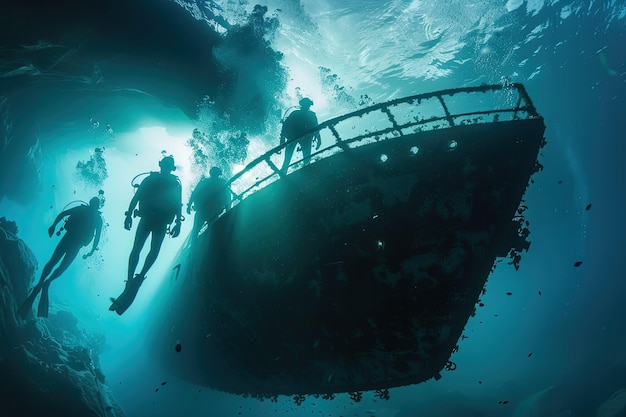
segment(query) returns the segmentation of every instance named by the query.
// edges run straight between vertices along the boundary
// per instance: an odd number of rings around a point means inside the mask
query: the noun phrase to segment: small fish
[[[528,357],[531,357],[533,353],[531,351],[528,355]]]
[[[579,267],[581,266],[583,262],[582,261],[578,261],[574,263],[573,266],[575,267]]]
[[[156,387],[155,392],[158,392],[159,390],[159,388],[157,388]]]
[[[484,307],[484,303],[480,302],[482,303],[479,303],[480,308],[481,307]]]
[[[512,294],[512,292],[507,292],[506,294],[509,296],[513,295]]]
[[[542,292],[540,291],[538,291],[538,295],[541,296],[542,294]]]
[[[558,183],[559,184],[563,184],[563,180],[559,180]]]
[[[167,381],[163,381],[161,384],[161,386],[163,386],[167,384]]]
[[[586,207],[585,210],[588,211],[591,209],[592,205],[590,202]]]
[[[181,352],[182,348],[182,345],[178,342],[175,347],[175,351],[177,352]]]
[[[482,384],[482,381],[480,380],[477,382],[480,384]]]

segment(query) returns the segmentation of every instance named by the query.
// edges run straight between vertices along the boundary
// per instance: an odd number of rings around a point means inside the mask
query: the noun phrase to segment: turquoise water
[[[104,1],[98,18],[121,20],[98,36],[107,41],[93,41],[70,14],[52,15],[48,25],[27,25],[0,50],[1,94],[14,100],[16,111],[10,115],[25,126],[36,125],[38,140],[21,147],[5,141],[1,157],[6,168],[9,158],[24,162],[3,171],[0,214],[17,221],[21,236],[43,266],[59,240],[46,237],[46,230],[59,211],[71,200],[88,200],[102,188],[107,199],[102,211],[106,225],[99,252],[86,260],[79,258],[50,289],[51,309],[70,309],[85,327],[107,339],[99,358],[106,380],[128,416],[374,416],[381,417],[436,416],[589,416],[616,390],[626,388],[626,354],[623,253],[626,243],[622,221],[626,184],[624,132],[626,128],[626,6],[620,1],[300,1],[264,2],[269,9],[260,21],[249,20],[254,4],[243,1],[193,2],[176,1],[205,27],[177,26],[159,28],[163,39],[152,42],[125,29],[124,22],[142,26],[174,18],[145,2],[109,15]],[[120,317],[108,311],[109,298],[122,291],[133,234],[123,229],[123,214],[133,194],[131,179],[141,172],[157,170],[162,151],[175,156],[186,202],[205,164],[220,164],[231,173],[277,144],[280,116],[302,96],[312,97],[320,121],[375,103],[440,89],[521,81],[545,119],[547,144],[539,161],[545,166],[525,195],[532,244],[518,271],[502,262],[488,281],[484,305],[469,322],[453,360],[459,368],[437,381],[390,390],[390,400],[383,401],[366,392],[359,404],[342,394],[331,401],[309,398],[298,407],[291,398],[280,397],[277,403],[225,394],[177,380],[162,369],[143,335],[158,304],[158,287],[171,276],[170,265],[191,227],[191,221],[184,223],[182,237],[167,240],[132,309]],[[217,145],[203,145],[204,159],[189,145],[194,127],[227,144],[229,132],[247,132],[250,143],[245,158],[219,158]],[[107,177],[76,169],[77,161],[88,161],[97,146],[103,148]],[[190,58],[210,53],[220,72],[193,74],[203,63]],[[73,35],[46,37],[57,18]],[[57,46],[43,47],[36,42],[46,39]],[[181,41],[172,49],[165,40]],[[109,52],[121,47],[126,55]],[[16,52],[15,45],[32,45]]]

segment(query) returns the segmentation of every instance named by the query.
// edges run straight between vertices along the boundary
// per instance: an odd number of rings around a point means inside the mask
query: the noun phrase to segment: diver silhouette
[[[124,228],[131,231],[133,215],[140,217],[128,263],[128,271],[125,289],[118,298],[111,298],[112,304],[109,309],[121,315],[128,309],[134,300],[146,274],[157,258],[166,233],[175,238],[180,234],[181,222],[184,220],[181,213],[182,207],[182,189],[179,179],[171,173],[175,168],[174,157],[166,156],[159,162],[160,172],[150,172],[148,177],[144,179],[138,187],[125,214]],[[151,235],[150,249],[145,259],[143,267],[139,273],[135,274],[141,252],[149,235]],[[169,226],[175,218],[175,226],[169,232]],[[135,210],[136,204],[139,204],[139,209]]]
[[[231,203],[231,192],[225,180],[221,178],[222,170],[218,167],[212,167],[209,172],[209,178],[203,178],[197,185],[191,195],[186,209],[187,214],[191,214],[192,207],[196,211],[193,228],[191,234],[192,241],[196,239],[205,222],[209,224],[219,216],[223,212],[229,208]]]
[[[304,165],[308,165],[310,161],[311,150],[314,139],[316,142],[316,150],[320,148],[321,142],[319,131],[306,134],[319,125],[316,114],[309,108],[314,104],[312,100],[305,97],[299,101],[300,108],[291,112],[283,123],[280,136],[280,144],[288,143],[285,149],[285,156],[281,170],[284,174],[289,166],[292,157],[297,145],[300,145],[303,155],[303,161]]]
[[[48,317],[48,291],[50,283],[64,273],[76,257],[81,247],[87,246],[93,240],[91,252],[83,257],[91,256],[98,249],[103,223],[99,209],[102,201],[97,197],[93,197],[88,204],[84,203],[78,206],[64,210],[58,215],[48,230],[48,234],[51,238],[58,223],[65,217],[65,223],[56,235],[59,235],[64,228],[65,233],[58,244],[49,261],[45,264],[39,281],[25,301],[21,305],[18,312],[23,319],[29,314],[36,296],[41,292],[37,316],[42,317]],[[61,261],[58,267],[53,272],[52,270],[59,261]]]

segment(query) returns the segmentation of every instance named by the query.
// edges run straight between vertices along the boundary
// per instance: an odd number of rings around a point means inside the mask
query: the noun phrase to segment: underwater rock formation
[[[16,224],[1,217],[0,222],[0,331],[0,387],[0,416],[36,416],[40,415],[94,417],[108,416],[123,417],[124,413],[113,397],[109,389],[104,383],[104,376],[98,368],[97,353],[103,344],[102,338],[85,333],[77,325],[77,320],[68,312],[58,311],[45,320],[40,319],[23,321],[16,314],[18,301],[26,298],[28,289],[37,268],[37,262],[33,253],[17,235],[18,230]]]

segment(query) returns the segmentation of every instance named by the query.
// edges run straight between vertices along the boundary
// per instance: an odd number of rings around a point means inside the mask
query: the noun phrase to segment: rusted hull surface
[[[220,390],[255,395],[330,393],[382,389],[421,382],[437,376],[447,363],[485,283],[497,256],[503,256],[516,244],[510,224],[536,165],[538,150],[542,144],[544,126],[541,118],[435,130],[359,147],[316,162],[272,184],[242,201],[215,223],[182,257],[181,277],[168,288],[171,309],[163,319],[167,332],[158,335],[167,347],[179,340],[185,340],[185,356],[168,349],[165,361],[186,378]]]

